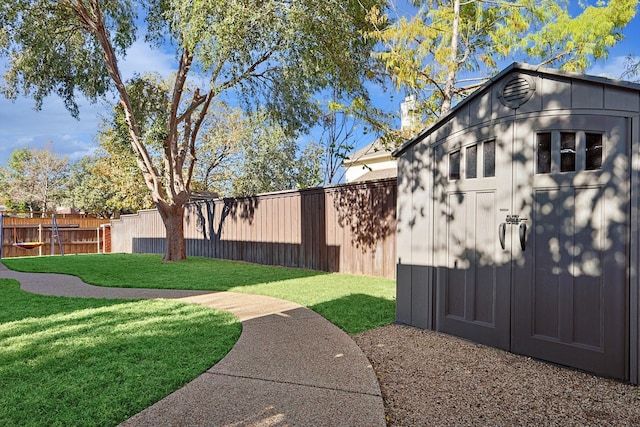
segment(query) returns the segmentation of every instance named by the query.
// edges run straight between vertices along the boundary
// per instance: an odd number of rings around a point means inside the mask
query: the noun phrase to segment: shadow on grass
[[[350,334],[355,334],[392,323],[395,319],[395,301],[363,294],[352,294],[337,299],[317,304],[309,307],[346,332]]]
[[[16,281],[0,280],[0,307],[10,313],[0,319],[0,340],[3,344],[0,353],[0,425],[40,426],[45,425],[116,425],[190,381],[226,355],[240,335],[241,326],[231,315],[189,304],[163,300],[135,301],[114,301],[39,296],[20,291]],[[15,305],[30,305],[26,310]]]
[[[45,296],[28,293],[20,290],[20,285],[18,281],[11,279],[0,279],[0,323],[4,323],[21,320],[26,318],[35,316],[40,317],[73,313],[79,310],[115,306],[128,303],[132,301],[124,299],[120,300],[109,299],[73,298],[53,296]]]

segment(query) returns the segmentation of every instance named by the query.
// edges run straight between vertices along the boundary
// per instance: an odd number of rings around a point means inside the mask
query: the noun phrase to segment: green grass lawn
[[[393,322],[395,314],[395,282],[390,279],[378,278],[258,265],[240,262],[192,257],[183,262],[162,263],[160,255],[126,254],[109,254],[55,257],[12,258],[2,260],[9,268],[20,271],[72,274],[91,284],[102,286],[172,289],[184,289],[243,292],[272,296],[292,301],[313,309],[347,332],[354,334]]]
[[[225,356],[235,343],[241,332],[241,326],[232,315],[194,305],[165,300],[134,301],[69,298],[34,295],[21,291],[16,281],[0,278],[0,426],[112,426],[130,417],[190,381]]]
[[[115,425],[154,403],[189,381],[224,357],[238,339],[242,326],[230,315],[199,306],[165,300],[134,301],[69,298],[34,295],[19,290],[18,282],[0,278],[0,426],[108,426]],[[61,273],[79,276],[87,283],[104,286],[229,291],[263,294],[293,301],[313,309],[344,330],[353,334],[393,322],[395,307],[395,288],[393,280],[340,274],[333,274],[202,258],[190,258],[184,262],[162,264],[160,256],[111,254],[55,257],[15,258],[2,260],[9,268],[21,271]]]

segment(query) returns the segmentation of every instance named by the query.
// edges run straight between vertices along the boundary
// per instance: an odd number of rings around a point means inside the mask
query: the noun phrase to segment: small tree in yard
[[[256,114],[249,122],[249,133],[241,151],[236,157],[236,164],[234,177],[231,183],[231,192],[233,196],[249,196],[262,193],[313,187],[321,183],[320,174],[321,148],[312,142],[308,143],[304,150],[299,152],[295,139],[287,136],[282,127],[269,123],[264,114]]]
[[[373,41],[363,39],[362,34],[372,30],[368,18],[372,9],[381,9],[386,2],[378,0],[154,0],[139,3],[132,0],[15,0],[0,4],[0,54],[9,58],[4,89],[5,96],[15,97],[21,92],[34,98],[38,109],[45,97],[52,93],[59,95],[73,116],[80,114],[74,97],[79,93],[94,101],[114,87],[118,96],[128,130],[128,138],[145,181],[165,225],[167,238],[165,261],[181,260],[186,257],[183,229],[184,205],[189,199],[192,176],[197,158],[196,142],[212,102],[225,92],[233,91],[246,107],[262,103],[273,119],[282,123],[289,132],[303,128],[315,119],[316,109],[311,98],[314,92],[329,87],[344,93],[356,94],[363,91],[362,83],[371,59],[369,53]],[[120,71],[120,62],[138,34],[138,14],[142,14],[147,25],[146,39],[157,48],[174,47],[177,60],[175,81],[169,92],[161,127],[154,134],[163,158],[162,168],[155,165],[131,95]],[[191,92],[185,90],[188,77],[197,72],[206,85]]]
[[[41,150],[24,148],[12,152],[9,159],[7,168],[0,167],[0,182],[2,186],[2,195],[14,205],[26,207],[32,215],[36,211],[46,212],[55,206],[63,197],[65,180],[68,175],[68,166],[66,158],[60,158],[49,150]]]

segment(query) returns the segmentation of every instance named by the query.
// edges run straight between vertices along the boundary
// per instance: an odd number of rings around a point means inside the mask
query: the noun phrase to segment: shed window
[[[449,180],[456,180],[460,179],[460,150],[455,151],[449,154]]]
[[[484,142],[483,147],[483,177],[495,177],[495,140],[494,140]]]
[[[551,133],[537,133],[537,168],[536,172],[539,174],[550,173],[551,169]]]
[[[602,165],[602,155],[603,151],[602,134],[590,133],[586,133],[586,161],[585,170],[594,170],[601,169]]]
[[[561,145],[560,150],[561,155],[560,162],[561,160],[560,171],[562,172],[575,171],[576,159],[576,142],[575,133],[561,132]]]
[[[477,145],[473,145],[466,148],[465,153],[466,177],[468,179],[477,177]]]
[[[586,170],[601,170],[604,159],[603,142],[604,138],[602,133],[584,132],[584,138],[579,138],[580,132],[563,132],[555,131],[553,132],[542,132],[536,134],[537,165],[536,173],[541,174],[551,173],[552,171],[559,172],[572,172],[577,170],[578,168]],[[585,160],[582,166],[578,160],[581,157]],[[578,149],[581,155],[578,157]]]

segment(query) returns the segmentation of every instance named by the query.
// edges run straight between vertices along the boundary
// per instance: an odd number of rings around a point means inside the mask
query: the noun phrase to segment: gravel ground
[[[354,339],[371,361],[380,382],[389,426],[448,426],[481,425],[504,426],[527,425],[564,426],[568,425],[611,426],[640,426],[640,388],[619,382],[597,377],[578,371],[553,365],[435,332],[397,325],[391,325],[356,335]]]

